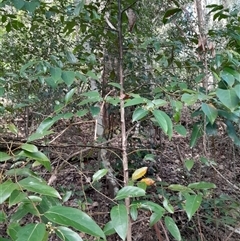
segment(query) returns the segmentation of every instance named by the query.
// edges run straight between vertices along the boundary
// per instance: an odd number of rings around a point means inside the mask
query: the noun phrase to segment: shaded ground
[[[215,241],[227,241],[240,240],[240,234],[235,229],[240,222],[239,207],[239,190],[237,186],[240,178],[240,150],[234,146],[229,138],[225,136],[224,131],[219,132],[219,136],[209,139],[204,148],[201,138],[193,149],[189,148],[189,137],[183,137],[175,134],[171,141],[161,133],[157,133],[154,142],[151,137],[139,139],[129,139],[129,153],[130,173],[142,166],[149,166],[149,171],[147,175],[155,180],[155,184],[147,189],[147,200],[151,200],[162,205],[163,195],[167,197],[177,210],[172,216],[176,222],[182,235],[188,241],[202,240]],[[89,181],[94,173],[101,168],[98,158],[99,148],[93,148],[94,122],[81,122],[67,123],[62,121],[54,128],[55,132],[51,137],[47,148],[37,142],[38,147],[49,155],[54,169],[51,174],[37,166],[36,170],[41,171],[43,177],[63,195],[68,191],[72,191],[70,197],[64,204],[85,210],[102,228],[109,220],[109,211],[113,204],[109,198],[108,186],[105,179],[94,185],[95,190],[90,186]],[[205,181],[216,183],[217,188],[213,191],[208,193],[208,202],[203,203],[204,208],[199,211],[189,223],[186,215],[178,206],[180,197],[166,188],[169,184],[180,184],[187,185],[192,182]],[[163,238],[165,228],[160,223],[153,227],[149,227],[150,212],[140,211],[137,219],[133,224],[133,241],[161,241],[158,232]],[[121,160],[116,156],[120,154],[120,137],[115,135],[112,141],[105,144],[111,151],[109,153],[116,176],[121,184],[122,178]],[[1,150],[7,142],[18,145],[23,137],[19,137],[19,141],[11,141],[17,138],[12,135],[2,135]],[[185,159],[192,159],[195,163],[190,173],[184,166]],[[207,154],[211,160],[215,161],[216,165],[211,166],[204,164],[201,158]],[[155,155],[155,162],[143,161],[144,156],[151,153]],[[6,225],[0,225],[0,235],[6,235]],[[107,239],[111,241],[120,240],[115,234]],[[7,170],[10,165],[1,164],[2,171]],[[14,209],[8,210],[2,204],[2,209],[10,213],[14,212]],[[81,234],[82,238],[88,240],[94,239]],[[53,235],[50,240],[61,240]],[[237,201],[231,201],[228,196]],[[208,153],[203,153],[205,148]],[[173,240],[170,235],[168,239]]]

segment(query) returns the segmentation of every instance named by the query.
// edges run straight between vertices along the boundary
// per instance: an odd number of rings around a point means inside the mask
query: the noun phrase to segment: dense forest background
[[[157,0],[150,1],[74,0],[0,0],[0,117],[0,241],[40,241],[55,240],[76,241],[89,240],[165,241],[175,240],[194,241],[231,241],[240,239],[239,183],[240,172],[240,1],[178,0],[167,1]]]

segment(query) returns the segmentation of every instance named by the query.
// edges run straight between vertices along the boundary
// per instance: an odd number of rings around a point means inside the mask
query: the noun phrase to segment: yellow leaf
[[[132,180],[136,180],[142,177],[146,174],[148,167],[144,167],[140,168],[136,170],[135,171],[132,175]]]
[[[141,182],[143,182],[148,186],[150,186],[154,184],[155,182],[153,179],[149,178],[145,178],[141,179]]]

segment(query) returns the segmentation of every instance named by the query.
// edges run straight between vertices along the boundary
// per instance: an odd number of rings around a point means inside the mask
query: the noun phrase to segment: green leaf
[[[12,222],[10,223],[9,223],[7,231],[7,233],[11,238],[12,240],[10,241],[14,240],[17,240],[17,236],[16,236],[18,231],[22,228],[21,227],[18,223]]]
[[[165,224],[168,230],[171,234],[177,241],[181,241],[182,240],[180,232],[177,226],[174,221],[171,217],[166,216],[164,219]]]
[[[45,235],[46,231],[46,229],[45,224],[41,223],[36,223],[38,224],[28,224],[20,229],[19,229],[17,233],[17,237],[18,237],[16,241],[42,241]]]
[[[117,233],[121,238],[123,240],[125,240],[127,235],[128,225],[128,216],[126,206],[122,204],[120,204],[118,205],[113,207],[110,212],[111,221],[113,226]]]
[[[156,106],[154,107],[160,107],[166,105],[168,102],[162,99],[155,99],[151,102]]]
[[[4,211],[1,210],[0,213],[0,223],[7,221],[6,220],[6,213],[5,215]],[[1,240],[1,239],[0,238],[0,240]]]
[[[38,152],[38,148],[34,145],[26,143],[24,144],[22,144],[21,147],[22,149],[32,153],[34,152]]]
[[[53,118],[49,117],[47,118],[41,122],[41,123],[38,127],[36,131],[38,133],[43,133],[43,132],[48,130],[55,122],[55,120]]]
[[[235,128],[233,124],[232,125],[231,121],[227,120],[226,122],[227,128],[227,132],[228,136],[232,139],[235,145],[240,146],[240,139],[237,134],[235,130]]]
[[[108,169],[103,169],[99,170],[94,174],[92,179],[94,180],[91,182],[99,181],[102,177],[106,175],[108,171]]]
[[[4,152],[0,152],[0,162],[4,162],[9,160],[13,158],[12,157]]]
[[[194,147],[198,139],[202,134],[201,126],[197,124],[194,124],[190,140],[190,146],[191,148]]]
[[[85,213],[77,209],[69,207],[57,206],[53,206],[46,212],[44,214],[45,217],[54,223],[60,224],[61,225],[70,226],[80,231],[97,237],[101,237],[105,240],[105,235],[101,229],[95,222],[94,220]]]
[[[99,114],[101,110],[101,108],[97,106],[91,106],[90,109],[90,113],[91,113],[93,117],[97,117]]]
[[[136,97],[132,99],[127,99],[124,105],[124,107],[127,107],[137,105],[146,103],[146,99],[141,97]]]
[[[138,216],[138,209],[139,205],[138,204],[134,205],[136,204],[131,204],[130,209],[130,214],[133,221],[136,221]]]
[[[77,111],[76,115],[79,117],[81,117],[87,114],[88,112],[88,110],[86,109],[78,111]]]
[[[8,124],[7,127],[13,134],[18,134],[19,131],[17,127],[12,123],[10,124]]]
[[[180,9],[182,8],[170,8],[172,9],[168,9],[165,13],[163,17],[163,20],[162,20],[165,25],[168,21],[169,19],[169,18],[173,16],[175,14],[183,10]]]
[[[158,212],[158,213],[155,212],[151,214],[150,219],[150,224],[149,222],[150,226],[151,227],[155,224],[162,218],[163,214]]]
[[[40,133],[34,133],[28,137],[27,141],[30,142],[44,138],[44,137],[53,133],[53,131],[49,130],[51,131],[44,131]]]
[[[140,108],[135,109],[132,116],[132,122],[140,120],[143,118],[149,113],[148,110],[142,109],[144,108],[138,107]]]
[[[201,204],[202,200],[202,195],[187,195],[186,199],[185,208],[184,208],[187,214],[189,221],[190,221],[192,217],[199,208]]]
[[[24,199],[25,197],[26,199],[26,194],[21,191],[17,190],[14,190],[11,194],[9,198],[9,207],[10,207],[23,201]]]
[[[240,84],[236,84],[238,85],[235,85],[233,89],[234,89],[235,92],[239,99],[240,99]]]
[[[62,73],[61,77],[67,86],[70,87],[73,83],[75,79],[75,72],[73,71],[62,71]]]
[[[72,52],[68,51],[66,51],[66,57],[69,62],[69,63],[74,64],[75,64],[79,61],[78,60],[74,55]]]
[[[36,179],[31,177],[26,177],[28,178],[23,179],[18,183],[23,189],[34,192],[44,195],[55,197],[61,199],[61,197],[60,195],[54,188],[47,185],[46,182],[42,181]]]
[[[151,201],[142,201],[139,203],[139,207],[143,209],[149,210],[151,212],[158,213],[162,215],[164,215],[165,211],[165,209],[160,206],[161,205],[155,203]]]
[[[1,184],[0,185],[0,204],[2,204],[11,194],[14,190],[19,188],[17,184],[13,183],[11,180],[7,180],[7,181]]]
[[[24,150],[20,152],[17,156],[22,156],[27,157],[38,162],[44,166],[48,171],[51,171],[51,165],[50,161],[47,156],[43,153],[39,151],[37,152],[29,152]]]
[[[207,189],[216,188],[216,185],[213,183],[207,182],[201,181],[203,182],[198,182],[189,184],[188,187],[192,189]]]
[[[169,137],[171,140],[173,129],[172,122],[169,116],[164,112],[160,110],[156,109],[154,111],[153,109],[153,114],[157,122],[157,123]]]
[[[114,226],[112,222],[113,221],[110,221],[105,225],[103,230],[106,236],[108,236],[116,233],[115,228],[114,230]]]
[[[190,171],[192,168],[194,164],[194,160],[189,159],[185,159],[187,160],[184,160],[184,164],[188,171]]]
[[[70,90],[65,96],[65,104],[68,104],[69,102],[72,98],[72,97],[74,94],[76,90],[76,88],[74,88]]]
[[[113,82],[109,82],[108,85],[110,85],[119,89],[120,91],[122,89],[120,84],[118,83]]]
[[[132,186],[126,186],[119,190],[117,194],[115,199],[117,200],[121,200],[126,198],[129,197],[136,197],[145,196],[145,191],[141,188],[136,187]]]
[[[13,168],[15,169],[8,170],[6,173],[6,175],[11,176],[31,176],[37,178],[38,176],[32,171],[28,168]]]
[[[91,79],[98,80],[99,78],[94,72],[90,71],[89,70],[86,74],[87,77],[88,75]]]
[[[60,226],[58,226],[56,232],[57,235],[60,239],[63,235],[64,239],[61,240],[68,241],[83,241],[79,234],[70,229],[66,227]]]
[[[187,132],[186,128],[182,125],[178,124],[180,125],[175,125],[174,127],[175,131],[179,133],[180,135],[185,136],[186,136]]]
[[[219,99],[222,103],[222,104],[232,111],[237,107],[239,103],[239,99],[234,89],[230,89],[224,90],[226,89],[220,89],[218,88],[216,92],[216,94]]]
[[[187,192],[192,193],[193,191],[188,187],[178,184],[172,184],[167,188],[173,191],[183,192]]]
[[[174,213],[174,209],[172,205],[169,203],[168,199],[164,198],[163,205],[166,210],[170,213]]]
[[[213,125],[213,124],[216,119],[218,115],[218,111],[217,110],[214,106],[204,103],[203,102],[201,107],[204,113],[208,118],[211,124]]]
[[[228,68],[224,68],[222,72],[221,70],[220,77],[229,85],[227,86],[232,87],[235,81],[235,80],[234,76],[227,70],[231,70]]]
[[[60,68],[56,67],[51,67],[50,70],[51,77],[53,78],[55,82],[59,81],[61,79],[62,71]]]
[[[190,106],[194,104],[198,99],[198,95],[194,94],[192,94],[184,93],[181,98],[181,101],[186,103],[186,105]]]
[[[24,7],[25,1],[23,0],[12,0],[12,2],[15,8],[19,10],[22,9],[23,5]]]
[[[33,13],[36,9],[36,8],[40,6],[40,2],[37,0],[36,0],[29,2],[25,1],[24,8],[25,9],[30,12]]]

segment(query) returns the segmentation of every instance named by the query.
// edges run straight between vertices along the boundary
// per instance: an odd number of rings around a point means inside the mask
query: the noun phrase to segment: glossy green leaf
[[[109,169],[103,169],[99,170],[94,174],[92,178],[94,180],[92,182],[98,181],[107,174],[108,170]]]
[[[36,131],[38,133],[43,133],[43,132],[48,130],[55,122],[55,120],[53,118],[49,117],[47,118],[41,122],[41,123],[38,127]]]
[[[34,224],[28,224],[23,227],[20,228],[17,233],[17,237],[18,237],[16,241],[42,241],[45,235],[46,229],[45,224],[41,223],[38,223]]]
[[[133,221],[136,221],[138,216],[138,211],[139,205],[138,204],[134,205],[136,204],[131,204],[130,209],[130,214]]]
[[[184,208],[187,214],[189,221],[190,221],[192,217],[199,208],[201,204],[202,200],[202,195],[187,195],[186,199],[185,208]]]
[[[216,185],[213,183],[207,182],[201,181],[203,182],[198,182],[189,184],[188,187],[192,189],[207,189],[216,188]]]
[[[4,152],[0,152],[0,162],[4,162],[9,160],[13,158],[12,157],[6,153]]]
[[[75,72],[73,71],[62,71],[62,73],[61,77],[67,86],[70,87],[73,83],[75,79]]]
[[[78,209],[73,208],[69,207],[59,206],[52,206],[54,207],[50,207],[48,211],[44,213],[44,216],[52,222],[55,223],[66,226],[69,226],[74,228],[79,231],[98,237],[101,237],[105,239],[105,235],[101,229],[91,217],[90,217],[85,213]]]
[[[136,97],[132,99],[127,99],[125,102],[124,107],[134,106],[135,105],[144,104],[146,101],[146,99],[141,97]]]
[[[27,157],[38,162],[44,166],[48,171],[51,171],[51,163],[47,156],[43,153],[39,151],[37,152],[29,152],[24,150],[17,154],[19,155],[16,156],[20,156]]]
[[[184,159],[184,165],[187,169],[189,172],[191,170],[194,164],[194,160],[190,159],[186,159],[185,161]]]
[[[184,126],[179,124],[180,125],[175,125],[174,128],[176,132],[183,136],[186,136],[187,132],[186,128]]]
[[[159,110],[155,110],[154,109],[153,114],[156,120],[158,125],[161,127],[165,134],[169,133],[168,132],[168,125],[167,120],[166,120],[164,115],[163,114],[164,112]]]
[[[127,235],[128,225],[128,216],[126,206],[122,204],[120,204],[118,205],[113,207],[110,212],[111,221],[114,228],[117,233],[121,238],[123,240],[125,240]]]
[[[180,232],[177,226],[174,221],[171,217],[166,216],[164,219],[164,220],[166,227],[171,234],[177,241],[181,241],[182,240]]]
[[[155,99],[151,102],[157,107],[160,107],[166,105],[167,105],[168,102],[162,99]]]
[[[115,199],[117,200],[121,200],[126,198],[129,197],[138,197],[143,196],[145,195],[145,191],[141,188],[132,186],[126,186],[119,190],[117,194]]]
[[[19,186],[20,184],[21,188],[29,191],[38,193],[44,195],[55,197],[61,199],[61,197],[60,195],[54,188],[47,185],[46,182],[42,181],[39,180],[31,177],[26,177],[28,178],[23,179],[20,181],[19,182]]]
[[[14,183],[10,180],[5,181],[4,183],[0,184],[0,204],[1,204],[10,196],[13,191],[19,188],[17,184]]]
[[[7,233],[11,238],[12,240],[10,241],[14,240],[17,240],[17,233],[21,228],[20,224],[15,222],[11,222],[8,226],[7,229]]]
[[[60,239],[63,235],[64,239],[61,240],[68,241],[83,241],[79,234],[70,229],[66,227],[60,226],[58,226],[56,232],[57,235]]]
[[[76,88],[74,88],[70,90],[65,96],[65,104],[68,104],[72,98],[76,90]]]
[[[222,104],[232,111],[237,107],[239,103],[239,99],[234,89],[217,89],[216,94],[219,99],[222,103]]]
[[[202,134],[202,130],[200,125],[194,124],[190,140],[190,146],[191,148],[195,146],[198,139]]]
[[[34,145],[26,143],[22,144],[21,147],[22,149],[32,153],[37,152],[38,152],[38,148]]]
[[[213,124],[216,119],[218,115],[218,111],[217,110],[214,106],[204,103],[203,102],[201,107],[204,113],[208,118],[211,124]]]
[[[149,112],[147,112],[149,111],[144,109],[140,107],[136,109],[135,109],[132,116],[132,122],[138,121],[145,117]]]

